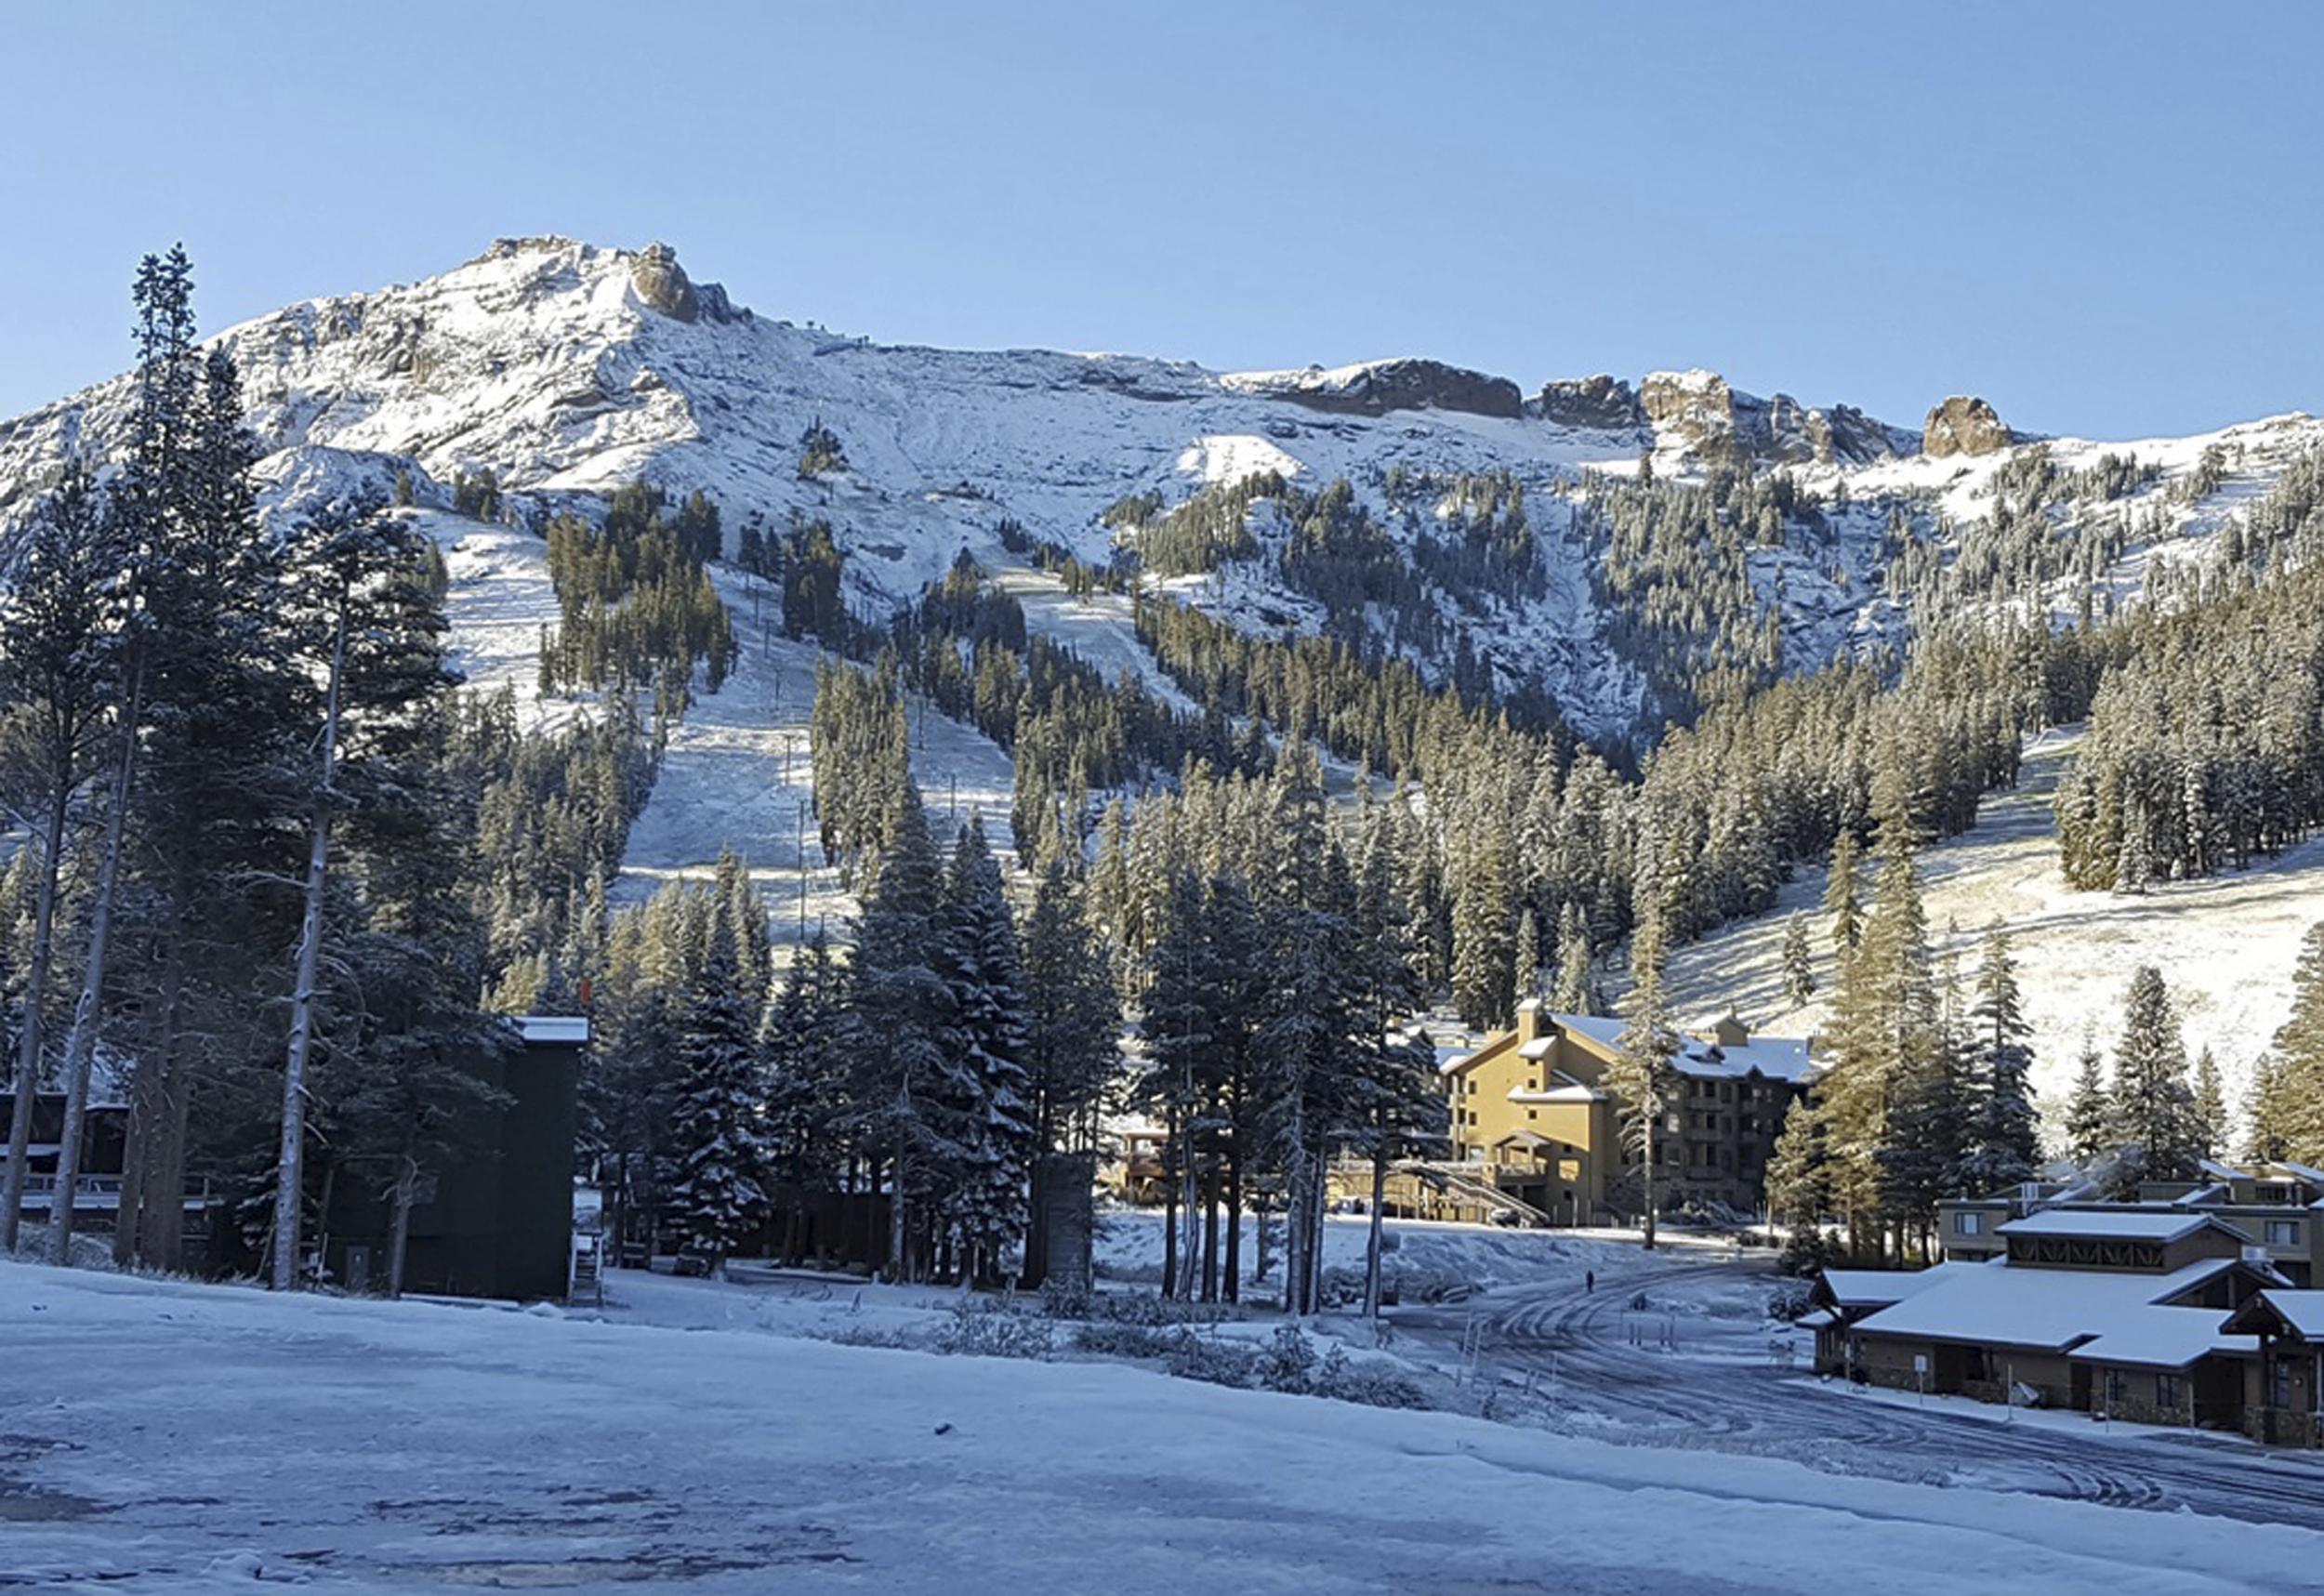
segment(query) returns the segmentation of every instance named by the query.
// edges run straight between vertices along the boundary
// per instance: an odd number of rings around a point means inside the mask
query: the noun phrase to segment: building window
[[[2184,1378],[2177,1373],[2162,1372],[2156,1375],[2156,1403],[2158,1407],[2167,1412],[2177,1413],[2186,1407],[2186,1389]]]
[[[2271,1363],[2269,1371],[2267,1406],[2279,1411],[2290,1411],[2292,1406],[2291,1365],[2289,1359],[2278,1358]]]
[[[2265,1245],[2272,1246],[2294,1246],[2300,1243],[2300,1221],[2290,1220],[2269,1220],[2265,1222],[2264,1237]]]
[[[1984,1230],[1984,1215],[1979,1212],[1969,1211],[1958,1213],[1955,1218],[1956,1233],[1973,1236],[1982,1234]]]
[[[2109,1369],[2105,1372],[2104,1384],[2105,1403],[2109,1412],[2122,1405],[2126,1396],[2126,1378],[2120,1370]]]

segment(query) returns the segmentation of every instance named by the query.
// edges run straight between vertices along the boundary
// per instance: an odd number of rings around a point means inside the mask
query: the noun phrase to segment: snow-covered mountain
[[[1345,476],[1394,537],[1428,522],[1425,496],[1476,472],[1507,471],[1522,487],[1546,578],[1539,593],[1441,600],[1504,686],[1542,688],[1586,731],[1618,732],[1647,708],[1640,669],[1606,646],[1607,617],[1591,584],[1604,553],[1578,524],[1571,503],[1583,468],[1627,474],[1648,454],[1665,476],[1725,463],[1785,470],[1824,495],[1844,477],[1853,495],[1823,549],[1753,548],[1751,586],[1783,610],[1787,663],[1804,667],[1896,627],[1895,605],[1877,588],[1889,506],[1900,501],[1959,519],[1977,514],[1980,487],[2022,444],[1980,401],[1946,400],[1915,434],[1852,410],[1743,394],[1707,371],[1548,382],[1527,398],[1513,382],[1416,358],[1287,372],[1218,374],[1185,363],[1124,356],[891,347],[754,314],[686,273],[665,245],[632,252],[544,237],[499,242],[477,259],[420,284],[294,305],[220,335],[240,363],[277,507],[409,469],[425,502],[445,503],[456,474],[491,470],[520,512],[642,479],[680,493],[701,488],[722,506],[731,535],[753,511],[778,526],[793,512],[828,518],[848,552],[855,600],[875,613],[910,599],[965,547],[996,571],[1023,564],[997,543],[1002,518],[1097,562],[1119,534],[1099,518],[1124,495],[1149,492],[1174,506],[1208,485],[1272,470],[1310,488]],[[127,380],[116,379],[0,425],[0,520],[24,502],[65,452],[100,442],[126,405]],[[1188,600],[1252,627],[1315,626],[1320,614],[1259,559],[1173,584]],[[2209,442],[2242,446],[2223,498],[2263,482],[2274,464],[2324,429],[2295,416],[2201,439],[2134,445],[2171,478],[2188,469]],[[844,442],[847,469],[807,481],[796,470],[800,432],[818,419]],[[1138,651],[1083,624],[1077,641],[1124,664]],[[2107,446],[2055,440],[2047,447],[2068,468]],[[2191,525],[2203,506],[2173,510]]]
[[[575,504],[632,480],[715,498],[732,539],[748,516],[826,518],[848,554],[852,601],[875,615],[913,598],[965,547],[1021,600],[1032,627],[1182,704],[1134,633],[1128,600],[1103,591],[1079,598],[1001,543],[1003,519],[1098,564],[1125,535],[1103,512],[1133,494],[1173,507],[1212,486],[1271,471],[1311,489],[1341,478],[1404,547],[1455,508],[1461,478],[1499,471],[1519,484],[1544,578],[1537,592],[1429,593],[1507,688],[1539,687],[1585,732],[1620,732],[1648,707],[1647,682],[1598,584],[1609,550],[1578,507],[1587,471],[1702,481],[1718,471],[1784,472],[1821,505],[1815,534],[1743,540],[1752,592],[1779,612],[1789,668],[1897,635],[1916,597],[1882,586],[1893,522],[1942,550],[1958,546],[2040,450],[2061,474],[2128,456],[2141,468],[2058,519],[2113,518],[2119,548],[2098,585],[2128,598],[2162,567],[2201,552],[2300,452],[2324,442],[2324,423],[2291,415],[2192,438],[2115,442],[2025,438],[1976,399],[1945,399],[1914,433],[1853,410],[1744,394],[1707,371],[1551,381],[1536,389],[1422,359],[1227,375],[1133,356],[894,348],[755,314],[686,274],[663,245],[631,252],[548,238],[501,241],[475,260],[420,284],[298,304],[218,335],[239,362],[274,512],[408,472],[425,525],[449,550],[456,642],[473,680],[514,686],[535,719],[567,712],[534,697],[537,629],[557,614],[540,540],[521,526],[531,511]],[[2299,924],[2252,921],[2251,893],[2313,897],[2299,877],[2309,849],[2249,879],[2179,887],[2133,904],[2052,892],[2042,815],[2015,799],[1937,857],[1933,918],[1971,933],[1996,914],[2022,923],[2053,1089],[2086,1020],[2105,1021],[2132,962],[2157,958],[2185,986],[2196,1034],[2239,1074],[2280,1008]],[[725,842],[744,850],[773,900],[816,916],[845,907],[837,880],[801,842],[813,649],[767,635],[753,582],[731,571],[720,576],[746,640],[739,674],[679,728],[630,845],[625,895],[707,864]],[[0,524],[20,514],[67,452],[101,449],[125,412],[130,385],[120,377],[0,425]],[[1006,843],[1009,756],[972,730],[924,715],[913,757],[924,790],[940,804],[980,807]],[[1740,1002],[1762,1022],[1779,1021],[1770,970],[1780,918],[1771,915],[1689,950],[1680,975],[1691,998]],[[1183,600],[1257,630],[1318,625],[1321,609],[1261,557],[1167,583]],[[454,478],[490,470],[519,524],[484,525],[450,510]],[[800,433],[818,420],[843,442],[847,468],[802,479]],[[1262,554],[1285,530],[1254,510]],[[2048,597],[2062,611],[2080,599],[2079,577]]]

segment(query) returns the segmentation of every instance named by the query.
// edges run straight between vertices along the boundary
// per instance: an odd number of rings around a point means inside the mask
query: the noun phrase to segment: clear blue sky
[[[139,253],[183,238],[195,260],[206,328],[295,299],[417,279],[472,257],[495,235],[558,231],[614,244],[669,240],[688,267],[761,311],[896,341],[1129,350],[1241,368],[1424,352],[1517,379],[1708,364],[1746,389],[1855,403],[1908,425],[1945,392],[1982,392],[2015,425],[2109,437],[2187,431],[2293,407],[2324,411],[2324,150],[2317,86],[2324,9],[2312,4],[1395,5],[1355,4],[967,5],[228,4],[11,7],[0,123],[0,415],[55,396],[125,363],[126,284]]]

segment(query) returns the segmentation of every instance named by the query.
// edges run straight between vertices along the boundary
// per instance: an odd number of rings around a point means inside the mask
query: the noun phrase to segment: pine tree
[[[1984,940],[1970,1015],[1974,1109],[1958,1181],[1971,1194],[1994,1191],[2032,1180],[2040,1163],[2039,1123],[2029,1082],[2033,1060],[2009,938],[1997,925]]]
[[[2308,1164],[2324,1159],[2324,921],[2306,931],[2295,969],[2291,1010],[2273,1038],[2274,1077],[2263,1103],[2265,1141],[2283,1150],[2276,1155]],[[2261,1122],[2254,1121],[2254,1133],[2262,1133]]]
[[[1540,996],[1543,982],[1543,961],[1539,920],[1531,905],[1527,904],[1521,911],[1514,947],[1515,996],[1520,1002]]]
[[[973,816],[958,837],[945,885],[944,911],[944,968],[958,1049],[935,1093],[950,1119],[949,1133],[955,1150],[942,1207],[961,1258],[961,1276],[992,1275],[1002,1249],[1021,1246],[1027,1223],[1027,1190],[1036,1146],[1024,1061],[1026,1010],[1018,933],[981,820]]]
[[[1641,837],[1635,885],[1636,901],[1631,951],[1632,986],[1625,1005],[1626,1024],[1604,1076],[1606,1088],[1618,1101],[1626,1154],[1635,1161],[1641,1192],[1644,1246],[1655,1247],[1658,1207],[1658,1154],[1664,1116],[1676,1094],[1675,1060],[1682,1043],[1669,1018],[1664,983],[1666,905],[1663,844],[1657,824],[1650,818]]]
[[[290,1030],[284,1083],[270,1279],[274,1289],[287,1290],[296,1283],[301,1239],[309,1062],[317,1025],[316,1005],[333,829],[344,807],[396,782],[394,756],[415,716],[452,682],[439,640],[447,627],[410,524],[384,515],[376,501],[327,506],[301,527],[292,608],[306,618],[311,663],[325,685],[316,737],[321,753],[311,798],[301,928],[291,994]]]
[[[1785,998],[1793,1009],[1804,1007],[1816,990],[1809,935],[1804,917],[1796,912],[1788,917],[1781,956]]]
[[[803,944],[787,969],[762,1023],[759,1039],[766,1085],[764,1120],[771,1179],[777,1188],[769,1196],[781,1201],[786,1217],[781,1246],[783,1260],[795,1265],[802,1260],[807,1204],[816,1193],[830,1188],[847,1149],[841,1127],[848,1112],[845,1046],[840,974],[819,930]]]
[[[1509,1023],[1514,1005],[1513,943],[1509,922],[1509,905],[1500,851],[1489,839],[1477,851],[1453,905],[1452,1004],[1465,1025],[1480,1029]]]
[[[13,580],[0,592],[0,677],[11,706],[0,721],[0,774],[8,811],[25,818],[33,840],[16,861],[36,870],[30,945],[24,950],[12,1111],[4,1186],[0,1186],[0,1255],[16,1247],[55,951],[57,910],[71,815],[90,769],[112,695],[108,584],[121,559],[108,542],[112,526],[85,462],[69,461],[55,489],[37,507],[17,553]]]
[[[2288,1119],[2285,1098],[2287,1078],[2282,1062],[2271,1051],[2256,1061],[2246,1092],[2244,1115],[2246,1129],[2240,1155],[2253,1164],[2266,1164],[2290,1157],[2289,1143],[2282,1128]]]
[[[2205,1047],[2199,1055],[2194,1075],[2193,1108],[2199,1157],[2212,1160],[2224,1154],[2226,1146],[2228,1127],[2222,1079],[2211,1048]]]
[[[675,1059],[677,1097],[672,1127],[677,1166],[670,1194],[675,1222],[688,1245],[709,1255],[718,1268],[763,1219],[767,1201],[760,1180],[770,1159],[760,1119],[765,1091],[753,1038],[754,1018],[739,987],[739,972],[724,939],[714,942],[701,972],[688,992]]]
[[[1861,933],[1858,877],[1859,845],[1854,830],[1843,828],[1834,840],[1823,904],[1831,920],[1831,935],[1836,958],[1842,960],[1854,950]]]
[[[931,1193],[937,1173],[957,1151],[938,1128],[934,1097],[959,1047],[952,988],[942,971],[944,870],[928,828],[919,795],[906,779],[893,788],[882,824],[886,838],[864,896],[849,983],[853,1113],[848,1127],[872,1158],[885,1161],[890,1204],[888,1278],[899,1282],[916,1271],[912,1227],[918,1201]]]
[[[1827,1050],[1831,1061],[1822,1083],[1821,1112],[1833,1202],[1849,1224],[1852,1249],[1859,1258],[1886,1248],[1874,1243],[1886,1228],[1919,1217],[1897,1207],[1885,1171],[1900,1152],[1896,1107],[1914,1080],[1939,1063],[1943,1046],[1914,858],[1916,832],[1908,803],[1903,771],[1893,747],[1876,781],[1878,878],[1856,947],[1842,953]]]
[[[1767,1170],[1766,1189],[1769,1216],[1788,1232],[1780,1266],[1788,1273],[1805,1275],[1829,1261],[1822,1218],[1829,1205],[1820,1144],[1820,1124],[1811,1101],[1795,1101],[1786,1113]]]
[[[2112,1139],[2112,1111],[2103,1072],[2103,1059],[2093,1040],[2086,1034],[2066,1122],[2067,1152],[2076,1164],[2086,1170],[2118,1145]]]
[[[2110,1120],[2110,1139],[2131,1151],[2133,1164],[2122,1172],[2131,1181],[2177,1181],[2194,1176],[2202,1134],[2186,1078],[2186,1062],[2178,1022],[2159,970],[2148,965],[2136,970],[2130,992],[2122,1037],[2116,1049]]]
[[[191,265],[181,246],[164,257],[145,257],[132,290],[139,319],[137,389],[131,411],[128,458],[108,506],[119,530],[110,539],[125,558],[119,618],[120,663],[113,676],[115,711],[104,828],[86,917],[83,977],[65,1043],[61,1073],[65,1093],[55,1176],[57,1190],[71,1194],[78,1180],[89,1082],[106,987],[124,844],[135,794],[147,707],[153,627],[145,603],[190,516],[190,471],[199,367],[195,353]],[[76,1204],[62,1200],[52,1205],[47,1247],[56,1261],[69,1262]]]
[[[1557,958],[1557,978],[1551,1003],[1554,1012],[1582,1015],[1596,1014],[1598,1008],[1591,974],[1592,956],[1587,919],[1578,903],[1568,900],[1562,912]]]

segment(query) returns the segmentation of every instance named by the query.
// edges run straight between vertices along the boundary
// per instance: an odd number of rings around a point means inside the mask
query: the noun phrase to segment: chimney
[[[1521,1048],[1539,1039],[1544,1033],[1545,1005],[1539,997],[1533,997],[1521,1002],[1516,1009],[1516,1031],[1518,1044]]]

